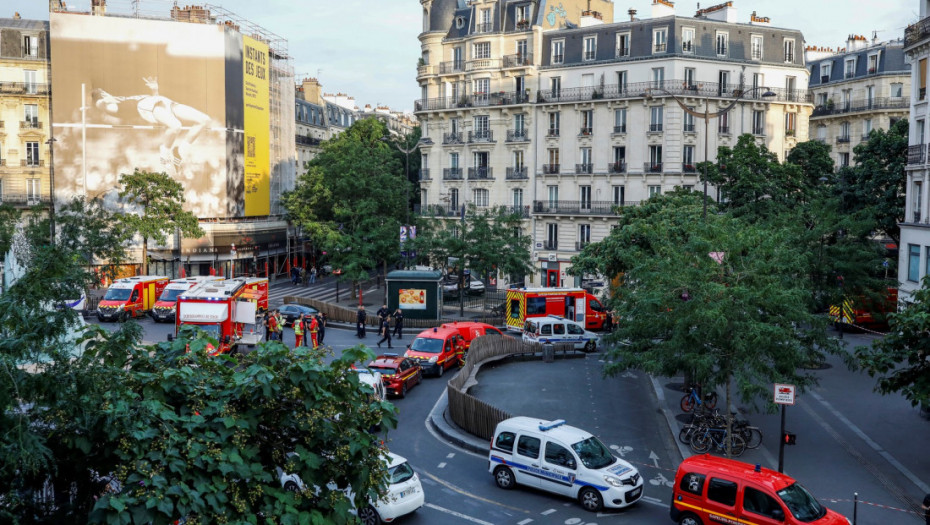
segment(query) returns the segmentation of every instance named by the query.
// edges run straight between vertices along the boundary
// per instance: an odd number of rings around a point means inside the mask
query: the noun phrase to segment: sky
[[[355,97],[357,104],[386,105],[395,110],[412,111],[414,100],[420,97],[420,89],[416,81],[416,64],[421,51],[418,36],[422,29],[420,0],[211,0],[211,4],[220,6],[287,40],[296,78],[313,77],[320,79],[325,93],[341,92]],[[905,27],[919,19],[919,0],[734,0],[739,22],[747,22],[753,10],[759,16],[770,18],[773,26],[802,30],[807,46],[843,47],[848,34],[859,34],[871,39],[873,31],[878,31],[878,38],[884,41],[901,37]],[[15,12],[28,19],[48,19],[48,2],[44,0],[3,0],[0,4],[0,18],[12,17]],[[614,0],[615,21],[628,20],[627,9],[636,9],[638,18],[650,17],[652,0]],[[139,10],[144,15],[167,16],[173,0],[138,0]],[[698,2],[678,0],[675,13],[680,16],[694,16]],[[120,12],[131,12],[132,0],[108,0],[109,9]],[[89,10],[90,0],[65,0],[82,12]],[[202,3],[190,0],[177,0],[179,5]],[[704,7],[715,5],[718,1],[704,1]]]

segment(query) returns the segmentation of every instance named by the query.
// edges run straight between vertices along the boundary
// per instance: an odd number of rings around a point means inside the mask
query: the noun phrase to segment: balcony
[[[564,61],[564,55],[562,54],[555,54],[557,55],[552,55],[552,64],[562,64]]]
[[[427,217],[460,217],[460,210],[458,206],[430,204],[420,210],[420,215]]]
[[[511,206],[504,206],[504,211],[506,214],[517,215],[519,218],[524,219],[530,218],[531,215],[530,210],[530,206],[513,205]]]
[[[575,251],[583,251],[584,247],[591,244],[591,242],[589,241],[576,241],[575,244]]]
[[[694,133],[695,131],[695,125],[692,121],[691,123],[685,123],[683,126],[683,131],[686,133]]]
[[[874,67],[872,67],[868,69],[868,74],[875,74],[877,71],[878,70]]]
[[[474,167],[472,168],[468,168],[468,180],[494,180],[491,167]]]
[[[820,83],[823,84],[828,83],[830,79],[829,75],[821,75],[820,79]]]
[[[667,44],[665,43],[654,43],[653,53],[665,53],[667,50]]]
[[[419,175],[418,180],[423,181],[427,181],[431,180],[430,175],[430,170],[425,168],[419,170]]]
[[[506,142],[526,142],[530,140],[529,135],[526,129],[508,129],[506,137]]]
[[[579,132],[579,136],[589,136],[593,133],[593,129],[590,127],[582,127]]]
[[[853,71],[846,71],[844,75],[844,79],[850,79],[855,77],[855,72]]]
[[[533,65],[532,54],[528,53],[529,54],[522,54],[504,55],[502,64],[503,68],[510,68],[530,66]]]
[[[616,215],[616,207],[636,205],[639,203],[632,201],[628,201],[616,203],[611,201],[600,201],[582,200],[578,201],[564,200],[538,200],[534,202],[533,209],[535,214],[547,214],[551,215],[555,214],[572,215],[594,215],[611,216]]]
[[[507,167],[506,169],[505,180],[528,180],[528,171],[526,165],[521,167]]]
[[[583,56],[583,60],[586,61],[592,61],[596,59],[596,52],[594,51],[584,51]]]
[[[862,142],[866,142],[869,140],[870,136],[870,134],[868,133],[861,135],[861,140]]]
[[[560,132],[559,128],[549,128],[547,131],[547,137],[558,137],[560,136]]]
[[[38,119],[28,119],[20,122],[20,129],[42,129],[42,122],[38,121]]]
[[[465,68],[465,63],[462,59],[457,61],[451,61],[443,62],[439,64],[439,74],[449,74],[460,73],[464,72]]]
[[[653,163],[644,163],[644,173],[657,174],[663,172],[663,166],[662,162],[655,162]]]
[[[905,36],[904,38],[905,46],[910,46],[915,44],[919,41],[930,36],[930,17],[927,17],[909,26],[905,30]]]
[[[478,130],[474,131],[468,131],[468,143],[491,143],[495,142],[493,138],[493,132],[490,130]]]
[[[607,169],[608,173],[615,174],[621,174],[627,172],[627,166],[625,161],[616,161],[607,165]]]
[[[493,31],[493,23],[489,22],[484,22],[482,23],[476,23],[474,33],[489,33]]]
[[[615,49],[615,58],[620,58],[630,56],[630,48],[628,47],[624,47],[620,48]]]
[[[697,172],[696,167],[694,164],[690,163],[682,163],[682,173],[691,174],[693,174]]]
[[[542,167],[543,174],[560,174],[560,164],[543,164]]]
[[[4,192],[0,197],[0,204],[16,206],[33,206],[43,204],[49,204],[51,200],[49,195],[39,195],[33,194]]]
[[[728,135],[730,134],[730,130],[729,126],[718,126],[718,132],[719,134]]]
[[[880,97],[876,98],[857,100],[841,105],[819,105],[814,108],[811,117],[816,117],[868,111],[883,110],[899,110],[906,111],[909,107],[909,100],[902,97]]]
[[[484,70],[495,69],[500,69],[500,59],[482,58],[478,58],[465,62],[465,71],[467,72]]]
[[[515,31],[527,31],[531,26],[531,22],[527,19],[518,19],[515,24]]]
[[[295,135],[295,144],[305,146],[319,146],[321,143],[321,139],[313,137],[307,136]]]
[[[793,63],[794,61],[794,53],[788,52],[789,53],[785,53],[785,60],[783,60],[787,63]]]
[[[913,214],[913,223],[920,223],[921,215],[922,214],[918,211],[914,211]]]
[[[21,167],[45,167],[45,162],[41,159],[21,159]]]
[[[693,52],[693,42],[691,41],[685,41],[683,42],[682,43],[682,52],[688,54]]]
[[[848,134],[846,135],[837,136],[836,141],[838,143],[849,143],[850,141],[850,137]]]
[[[50,85],[45,83],[25,82],[0,82],[0,95],[27,95],[48,96],[50,92]]]
[[[463,172],[462,168],[443,168],[443,180],[463,180]]]
[[[659,123],[654,123],[649,125],[649,127],[648,131],[652,133],[661,132],[663,131],[663,124]]]
[[[575,174],[593,174],[593,164],[588,163],[575,164]]]
[[[464,133],[460,132],[454,132],[450,133],[443,133],[443,144],[464,144]]]
[[[613,133],[626,133],[626,125],[622,125],[618,126],[614,126],[613,129]]]
[[[549,239],[543,242],[543,249],[548,250],[558,250],[558,240]]]
[[[907,155],[907,165],[913,165],[924,164],[926,156],[926,145],[922,144],[912,145],[908,146]]]

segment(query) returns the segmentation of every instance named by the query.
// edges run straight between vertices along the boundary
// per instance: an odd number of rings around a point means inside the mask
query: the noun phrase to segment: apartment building
[[[850,35],[845,47],[837,50],[821,47],[806,47],[805,53],[810,72],[810,90],[815,106],[810,118],[811,138],[831,145],[831,155],[837,167],[848,166],[854,161],[853,149],[858,144],[867,140],[872,129],[888,129],[895,120],[908,117],[910,107],[911,67],[905,60],[903,39],[880,42],[874,36],[871,41],[860,35]]]
[[[13,18],[0,19],[0,203],[23,207],[51,203],[50,134],[49,58],[48,21],[22,20],[17,13]]]
[[[631,10],[629,22],[606,23],[614,18],[584,6],[575,20],[550,29],[545,11],[535,12],[536,2],[499,1],[476,1],[451,13],[452,23],[421,34],[424,56],[441,58],[438,63],[420,67],[419,78],[424,98],[417,102],[417,115],[433,145],[424,148],[421,201],[427,214],[455,216],[466,201],[480,207],[505,205],[524,214],[526,228],[534,240],[535,275],[528,278],[529,283],[567,285],[578,283],[566,274],[571,260],[586,244],[604,239],[616,221],[615,207],[632,205],[677,187],[694,188],[699,184],[695,166],[706,158],[713,160],[718,147],[735,145],[738,136],[748,132],[782,159],[798,141],[807,140],[812,101],[806,90],[809,75],[800,52],[804,37],[796,30],[775,28],[768,19],[754,14],[741,23],[732,1],[700,10],[692,17],[677,16],[672,1],[654,0],[651,18],[641,19]],[[723,113],[705,123],[684,112],[681,105],[700,112]],[[556,284],[542,279],[555,271],[563,277]]]
[[[910,95],[909,143],[906,170],[906,196],[905,219],[900,225],[901,243],[899,250],[899,301],[908,302],[913,292],[921,287],[921,282],[930,272],[930,212],[928,190],[930,183],[930,167],[927,156],[928,151],[927,124],[930,113],[927,91],[928,59],[930,61],[930,0],[918,0],[920,21],[906,28],[904,39],[904,52],[910,63],[912,89]]]

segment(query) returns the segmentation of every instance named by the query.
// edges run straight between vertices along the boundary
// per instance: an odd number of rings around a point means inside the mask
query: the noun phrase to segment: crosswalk
[[[282,305],[285,297],[293,297],[312,298],[326,302],[335,302],[337,295],[336,286],[334,281],[318,283],[307,286],[295,285],[288,281],[283,283],[279,281],[271,286],[269,290],[269,308],[275,308]],[[341,283],[339,289],[339,299],[343,300],[351,295],[351,285],[347,283]],[[363,297],[378,292],[379,288],[372,283],[367,289],[363,288]]]

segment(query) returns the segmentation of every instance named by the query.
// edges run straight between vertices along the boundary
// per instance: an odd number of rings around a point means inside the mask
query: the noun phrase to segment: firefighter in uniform
[[[293,327],[295,336],[295,348],[300,347],[303,341],[304,333],[304,322],[301,317],[298,316],[293,323]]]
[[[319,346],[318,339],[319,326],[317,321],[315,317],[309,315],[309,330],[313,349],[315,349]]]
[[[455,353],[458,359],[459,366],[464,366],[465,362],[465,344],[462,338],[458,337],[454,343]]]

